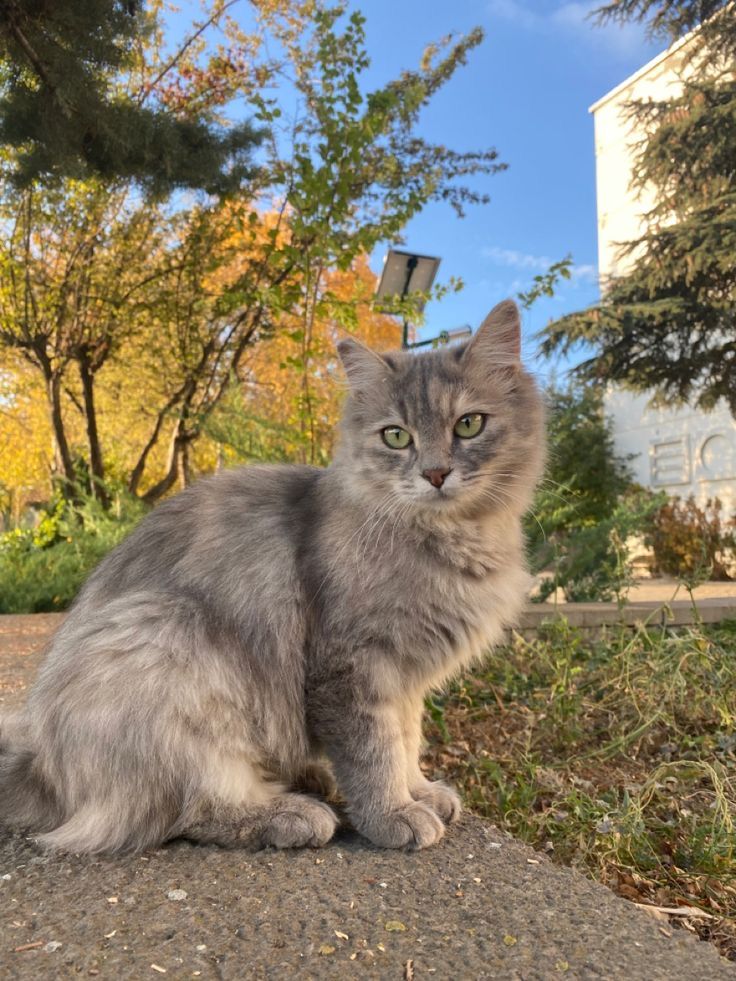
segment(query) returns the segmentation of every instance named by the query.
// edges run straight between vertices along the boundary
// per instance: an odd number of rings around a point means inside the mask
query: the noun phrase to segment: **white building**
[[[606,407],[613,420],[617,450],[623,454],[637,454],[632,463],[636,478],[642,485],[684,497],[692,494],[700,502],[718,496],[728,510],[736,508],[736,424],[725,404],[708,413],[685,407],[677,410],[650,408],[647,397],[613,387],[606,395]],[[625,105],[633,99],[670,98],[677,96],[683,74],[689,70],[684,58],[690,39],[685,38],[654,59],[591,106],[595,127],[599,267],[602,290],[610,276],[625,272],[625,265],[618,256],[618,244],[637,239],[643,230],[642,216],[652,204],[649,194],[637,195],[630,187],[634,146],[641,135],[625,117]]]

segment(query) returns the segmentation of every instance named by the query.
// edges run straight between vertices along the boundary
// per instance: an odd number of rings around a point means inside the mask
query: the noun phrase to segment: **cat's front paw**
[[[261,845],[279,848],[322,847],[332,838],[338,823],[336,815],[329,806],[319,801],[299,795],[288,795],[277,800],[277,806],[262,834]]]
[[[454,789],[439,781],[435,782],[425,781],[422,785],[411,790],[412,796],[431,808],[445,823],[452,823],[459,819],[462,808],[460,797]]]
[[[441,839],[444,833],[444,825],[433,809],[422,802],[414,801],[410,804],[374,818],[359,828],[373,843],[383,847],[419,849],[433,845]]]

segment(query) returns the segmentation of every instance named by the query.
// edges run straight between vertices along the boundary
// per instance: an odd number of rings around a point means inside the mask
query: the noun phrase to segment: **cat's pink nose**
[[[443,484],[445,479],[451,471],[451,468],[446,467],[444,468],[440,468],[426,469],[422,471],[422,476],[431,483],[433,487],[440,488]]]

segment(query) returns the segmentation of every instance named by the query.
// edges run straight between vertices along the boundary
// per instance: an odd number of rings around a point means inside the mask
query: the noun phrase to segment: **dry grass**
[[[430,706],[428,767],[437,776],[446,775],[461,786],[468,807],[546,852],[559,862],[580,868],[627,898],[651,907],[678,909],[678,914],[657,913],[665,930],[677,925],[716,942],[725,956],[736,957],[736,621],[714,629],[699,627],[674,631],[644,626],[634,631],[616,627],[592,642],[561,621],[530,642],[517,637],[511,645],[494,651],[482,667],[465,676]]]

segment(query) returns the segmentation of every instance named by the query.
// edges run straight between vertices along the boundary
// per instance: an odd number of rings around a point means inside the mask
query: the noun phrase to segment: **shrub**
[[[633,536],[641,533],[647,527],[653,512],[661,507],[662,497],[641,489],[631,489],[616,505],[609,516],[593,524],[571,529],[564,535],[557,535],[549,545],[554,551],[553,576],[544,582],[540,590],[540,599],[546,599],[557,587],[561,587],[568,602],[623,601],[624,595],[633,578],[628,540]]]
[[[686,579],[706,577],[719,580],[728,580],[732,578],[727,568],[727,557],[736,547],[736,521],[723,519],[720,499],[708,500],[702,509],[691,495],[685,500],[676,497],[665,502],[650,517],[645,538],[647,545],[653,549],[655,571]]]
[[[611,420],[605,414],[601,387],[574,384],[564,389],[551,388],[547,391],[549,460],[546,473],[526,522],[531,564],[534,571],[553,570],[553,577],[542,583],[538,599],[543,600],[560,586],[568,601],[593,601],[620,598],[631,577],[627,539],[641,530],[654,504],[652,494],[633,488],[628,457],[618,456],[615,450]]]
[[[121,493],[114,496],[111,508],[107,510],[91,497],[73,504],[58,497],[43,511],[36,527],[31,529],[15,529],[0,536],[0,613],[27,613],[60,611],[69,606],[84,581],[97,563],[129,533],[144,513],[143,506],[137,501]]]

